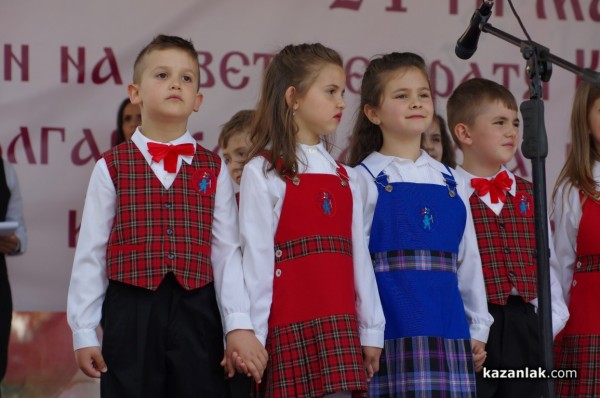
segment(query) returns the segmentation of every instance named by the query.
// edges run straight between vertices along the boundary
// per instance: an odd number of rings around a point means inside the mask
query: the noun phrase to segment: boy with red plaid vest
[[[220,397],[223,393],[224,375],[220,363],[226,366],[231,376],[235,352],[245,367],[259,381],[267,359],[266,352],[253,333],[249,312],[249,302],[243,279],[235,203],[231,179],[217,156],[198,145],[187,129],[189,114],[198,110],[203,98],[199,91],[199,69],[196,51],[191,42],[178,37],[159,35],[141,51],[135,62],[133,83],[128,86],[131,103],[141,105],[142,123],[129,142],[122,143],[105,153],[95,166],[89,185],[73,267],[67,308],[78,366],[90,377],[101,377],[101,397]],[[102,351],[95,330],[102,319],[103,332]],[[227,355],[224,359],[223,333],[227,339]]]
[[[488,355],[483,367],[489,369],[515,369],[536,368],[542,365],[538,341],[539,330],[537,315],[537,272],[532,183],[514,175],[503,166],[513,158],[519,144],[519,123],[516,100],[509,90],[501,85],[486,79],[475,78],[460,84],[448,100],[447,109],[449,124],[454,140],[464,153],[463,164],[457,168],[457,173],[470,183],[470,202],[483,268],[489,311],[494,318],[486,348]],[[516,379],[496,379],[484,378],[479,372],[477,382],[478,397],[539,397],[543,386],[539,380]],[[550,266],[553,333],[554,337],[564,326],[568,315],[557,277],[558,266],[552,253],[550,260]]]

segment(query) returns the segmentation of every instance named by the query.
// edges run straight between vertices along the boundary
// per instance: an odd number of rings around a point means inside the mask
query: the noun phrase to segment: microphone
[[[460,59],[467,60],[475,53],[481,32],[481,27],[487,22],[491,15],[491,11],[494,1],[492,0],[484,0],[479,9],[475,11],[470,21],[468,28],[458,40],[455,49],[455,53]]]

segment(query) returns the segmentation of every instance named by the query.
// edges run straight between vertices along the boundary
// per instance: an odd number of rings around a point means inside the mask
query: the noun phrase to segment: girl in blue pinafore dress
[[[475,397],[475,371],[480,369],[485,359],[485,343],[492,320],[487,308],[481,264],[469,208],[462,195],[464,183],[456,179],[452,170],[420,150],[420,135],[430,125],[434,113],[430,87],[424,61],[420,56],[410,53],[391,53],[370,61],[364,76],[361,89],[362,114],[358,116],[352,137],[350,165],[357,166],[363,195],[365,230],[369,238],[369,247],[386,321],[384,349],[381,356],[380,369],[369,385],[369,397]]]

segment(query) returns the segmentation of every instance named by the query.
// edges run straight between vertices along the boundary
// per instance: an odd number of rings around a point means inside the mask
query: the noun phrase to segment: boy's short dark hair
[[[236,134],[246,131],[248,134],[253,121],[256,111],[252,109],[247,109],[245,110],[241,110],[232,116],[230,120],[225,123],[222,127],[218,140],[219,147],[223,148],[227,147],[229,139]]]
[[[178,49],[187,53],[195,62],[198,67],[198,74],[199,70],[198,54],[191,41],[191,39],[187,40],[177,36],[171,36],[160,34],[153,39],[149,44],[140,51],[134,63],[133,83],[139,84],[141,78],[143,59],[150,53],[155,50]]]
[[[469,125],[473,124],[482,107],[492,102],[499,101],[509,109],[518,111],[517,103],[515,97],[506,87],[491,80],[482,78],[473,78],[462,83],[454,90],[447,102],[447,114],[448,124],[453,140],[460,149],[461,145],[460,142],[456,136],[454,131],[457,124],[462,123]]]

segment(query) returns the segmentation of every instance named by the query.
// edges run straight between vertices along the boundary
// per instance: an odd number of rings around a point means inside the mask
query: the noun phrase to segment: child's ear
[[[363,111],[365,115],[371,122],[372,123],[378,126],[381,122],[377,115],[377,109],[369,105],[365,105],[363,109]]]
[[[467,125],[463,123],[459,123],[455,125],[454,132],[456,137],[462,145],[469,145],[472,143],[472,139],[471,134]]]
[[[294,86],[290,86],[286,89],[285,94],[285,99],[288,107],[293,110],[296,110],[298,106],[297,102],[295,99],[296,93],[296,89]]]
[[[196,99],[195,99],[193,111],[197,113],[203,101],[203,94],[199,93],[197,93]]]
[[[141,98],[139,94],[139,89],[137,84],[130,83],[127,88],[129,97],[131,103],[135,105],[140,105],[141,103]]]

